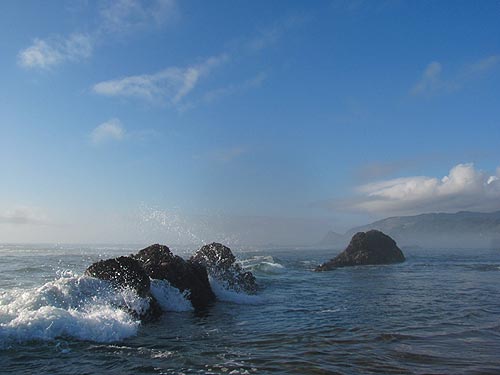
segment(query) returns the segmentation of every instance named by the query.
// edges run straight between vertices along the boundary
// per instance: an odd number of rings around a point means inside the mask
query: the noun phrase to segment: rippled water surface
[[[310,271],[318,264],[334,255],[334,251],[316,250],[282,250],[236,251],[238,258],[255,273],[262,290],[257,297],[227,295],[205,314],[197,314],[191,311],[166,312],[162,321],[142,326],[117,310],[106,310],[100,304],[107,294],[94,295],[92,282],[78,277],[89,264],[98,259],[136,252],[136,247],[95,248],[73,247],[33,247],[0,245],[0,373],[25,374],[177,374],[181,373],[242,374],[288,373],[297,374],[500,374],[500,250],[406,250],[407,262],[397,265],[348,268],[322,273]],[[191,252],[181,249],[178,253],[186,256]],[[119,294],[113,298],[130,298]]]

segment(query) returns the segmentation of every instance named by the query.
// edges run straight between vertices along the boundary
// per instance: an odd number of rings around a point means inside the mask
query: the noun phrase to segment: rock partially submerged
[[[102,280],[110,281],[113,286],[117,288],[129,288],[134,290],[139,297],[148,299],[149,307],[144,311],[139,312],[135,311],[128,311],[133,315],[145,321],[149,321],[157,319],[161,314],[161,309],[157,301],[150,293],[150,279],[138,261],[129,257],[121,256],[121,257],[99,261],[93,264],[86,269],[85,274]]]
[[[85,272],[86,275],[109,281],[116,287],[130,288],[136,291],[136,292],[140,297],[144,297],[148,296],[150,288],[150,279],[138,261],[129,257],[121,256],[121,257],[99,261],[89,266]]]
[[[252,273],[248,271],[244,271],[240,265],[236,261],[235,257],[229,248],[219,243],[213,243],[203,246],[188,260],[192,263],[198,264],[205,267],[211,277],[215,279],[224,286],[237,292],[244,292],[250,294],[256,293],[257,289],[256,279]]]
[[[141,250],[137,254],[132,256],[136,260],[140,263],[148,276],[153,279],[165,280],[182,292],[187,292],[188,298],[196,310],[206,309],[215,300],[215,296],[210,286],[206,269],[199,264],[184,260],[179,256],[173,254],[167,246],[155,244]]]
[[[358,232],[352,238],[347,248],[341,253],[329,261],[317,267],[315,271],[325,271],[341,267],[361,265],[374,265],[400,263],[405,261],[405,257],[393,239],[387,235],[377,230],[371,230],[367,232]]]
[[[237,292],[255,293],[257,289],[255,278],[252,273],[243,270],[229,248],[221,244],[213,243],[202,247],[194,256],[187,260],[173,254],[167,246],[155,244],[141,250],[137,254],[99,261],[93,264],[85,270],[86,275],[109,281],[117,288],[128,288],[134,290],[140,298],[145,298],[148,303],[145,309],[139,312],[133,311],[126,306],[121,306],[131,313],[144,321],[153,320],[159,317],[162,312],[159,304],[150,291],[151,279],[164,280],[184,294],[196,311],[202,311],[212,304],[216,298],[209,281],[208,275],[220,282],[222,286]]]

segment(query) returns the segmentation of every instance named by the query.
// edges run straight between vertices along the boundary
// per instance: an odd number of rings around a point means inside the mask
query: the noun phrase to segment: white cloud
[[[111,0],[104,3],[100,10],[101,22],[100,28],[105,32],[129,32],[141,28],[152,26],[159,26],[166,22],[175,12],[176,8],[176,4],[175,0],[156,0],[147,2],[136,0]]]
[[[119,119],[111,119],[96,127],[91,133],[90,135],[92,143],[97,144],[103,143],[109,141],[119,141],[123,139],[126,133],[124,127]]]
[[[463,210],[487,210],[500,209],[500,168],[498,168],[495,175],[490,175],[482,171],[475,169],[474,164],[459,164],[452,168],[447,176],[440,179],[435,177],[417,176],[393,179],[362,185],[356,189],[359,196],[348,202],[334,202],[333,207],[350,210],[381,214],[399,213],[412,214],[432,211],[453,212]]]
[[[96,93],[107,96],[113,96],[130,97],[144,99],[152,101],[166,101],[173,105],[176,105],[195,88],[201,78],[208,75],[213,69],[227,61],[228,56],[224,54],[223,55],[211,57],[199,64],[183,68],[173,67],[169,67],[159,72],[152,74],[130,76],[119,79],[100,82],[94,85],[93,89]]]
[[[5,212],[0,212],[0,224],[28,225],[43,225],[48,224],[48,220],[46,215],[37,208],[33,207],[23,206],[17,206],[4,211]]]
[[[442,64],[436,61],[432,62],[428,64],[419,81],[415,84],[411,90],[412,95],[420,95],[451,92],[461,88],[470,81],[478,78],[485,73],[486,73],[500,65],[500,55],[493,55],[464,66],[462,70],[452,75],[447,79],[442,78],[443,69]]]
[[[18,59],[19,64],[26,68],[41,68],[45,69],[69,61],[79,61],[90,57],[92,53],[94,44],[92,37],[86,34],[75,33],[67,37],[58,36],[46,39],[35,39],[32,45],[25,49],[19,52]]]
[[[58,35],[47,38],[35,38],[30,46],[20,51],[18,55],[18,64],[25,68],[50,68],[66,62],[77,62],[90,57],[96,45],[113,34],[130,32],[143,28],[163,25],[176,11],[176,0],[154,0],[145,2],[137,0],[111,0],[104,3],[99,9],[100,19],[96,28],[88,33],[82,33],[74,32],[68,36]]]

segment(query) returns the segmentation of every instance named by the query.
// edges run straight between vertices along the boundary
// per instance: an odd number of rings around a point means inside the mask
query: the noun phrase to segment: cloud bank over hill
[[[424,176],[415,176],[391,179],[360,185],[356,190],[356,196],[352,199],[336,201],[331,202],[331,208],[359,212],[381,215],[398,214],[410,214],[426,212],[454,212],[462,210],[485,211],[500,209],[500,167],[496,170],[495,174],[489,174],[483,171],[476,169],[472,163],[454,165],[447,175],[441,178]]]

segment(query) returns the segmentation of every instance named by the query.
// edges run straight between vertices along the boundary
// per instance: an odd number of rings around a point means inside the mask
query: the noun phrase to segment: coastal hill
[[[331,231],[320,241],[319,246],[329,248],[345,248],[353,234],[374,229],[382,231],[395,239],[400,246],[407,247],[416,246],[430,248],[500,248],[500,211],[485,213],[462,211],[455,213],[430,213],[411,216],[405,216],[391,217],[374,222],[370,224],[353,228],[342,234]]]

